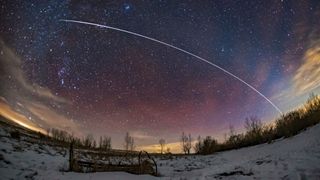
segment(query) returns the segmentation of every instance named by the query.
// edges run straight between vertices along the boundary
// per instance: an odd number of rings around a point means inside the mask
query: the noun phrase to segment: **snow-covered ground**
[[[68,155],[66,150],[62,148],[52,147],[35,143],[9,138],[7,132],[0,128],[0,179],[104,179],[200,179],[320,179],[320,124],[319,124],[291,138],[280,140],[270,144],[264,144],[251,147],[228,151],[206,156],[188,156],[174,157],[171,159],[156,159],[161,177],[156,177],[148,175],[135,175],[123,172],[76,173],[62,171],[68,168]]]

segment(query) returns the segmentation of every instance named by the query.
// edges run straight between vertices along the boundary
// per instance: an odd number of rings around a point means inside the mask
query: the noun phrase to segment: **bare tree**
[[[98,145],[101,150],[103,146],[103,140],[102,136],[100,136],[99,141],[99,145]]]
[[[111,150],[111,138],[106,136],[100,136],[99,144],[99,148],[102,150],[107,151]]]
[[[66,142],[68,141],[68,137],[69,135],[66,131],[52,128],[51,131],[52,138],[59,141]]]
[[[94,146],[95,143],[93,142],[95,141],[93,135],[92,134],[88,134],[83,140],[83,146],[88,147],[89,147],[89,148]]]
[[[194,148],[194,152],[198,154],[201,152],[202,143],[201,140],[201,136],[198,136],[197,141],[195,144]]]
[[[131,137],[130,149],[132,152],[135,148],[134,142],[135,144],[135,142],[133,137]]]
[[[48,138],[50,135],[50,128],[47,128],[46,131]]]
[[[190,151],[192,147],[192,141],[191,134],[188,135],[188,136],[183,132],[181,136],[181,140],[182,150],[185,154],[190,154]]]
[[[131,138],[129,134],[129,132],[127,132],[124,139],[125,143],[124,146],[125,150],[127,150],[128,152],[130,144],[131,140]]]
[[[184,132],[183,131],[181,137],[180,141],[181,139],[181,144],[182,152],[186,154],[185,144],[187,143],[187,138]]]
[[[247,144],[250,145],[258,144],[258,143],[262,142],[263,139],[262,134],[263,130],[263,126],[261,122],[257,117],[253,116],[249,118],[246,118],[245,125],[245,127],[247,131],[245,135],[246,141],[247,139]]]
[[[168,147],[167,147],[166,152],[168,154],[172,153],[170,152],[170,148]]]
[[[165,139],[160,139],[159,142],[161,150],[161,154],[163,154],[163,152],[165,145]]]
[[[245,123],[245,128],[247,131],[248,132],[256,134],[256,133],[260,133],[262,130],[262,125],[261,121],[258,117],[254,116],[250,116],[252,117],[246,118]]]
[[[230,124],[229,127],[229,137],[236,135],[235,131],[234,126]]]
[[[134,150],[134,139],[129,133],[128,131],[125,136],[125,140],[124,138],[125,142],[125,145],[124,143],[125,150],[132,150],[130,151]]]
[[[186,146],[187,153],[190,154],[190,153],[192,146],[192,141],[191,134],[188,135],[188,140]]]

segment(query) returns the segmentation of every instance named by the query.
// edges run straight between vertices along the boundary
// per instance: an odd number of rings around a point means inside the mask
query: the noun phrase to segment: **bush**
[[[272,140],[275,139],[275,130],[273,126],[271,125],[266,125],[263,127],[262,134],[262,142],[266,142],[271,143]]]
[[[251,117],[246,119],[245,123],[245,127],[247,131],[244,138],[244,145],[247,146],[254,145],[262,142],[263,140],[262,134],[263,128],[261,121],[261,120],[254,116]]]
[[[276,119],[275,124],[263,125],[257,117],[253,116],[246,119],[245,124],[246,132],[243,134],[235,134],[232,126],[230,129],[230,134],[228,139],[223,143],[218,144],[217,141],[209,136],[202,141],[201,141],[200,137],[195,146],[196,153],[201,154],[210,154],[219,151],[241,148],[242,147],[250,146],[268,142],[269,144],[275,139],[283,137],[287,138],[293,136],[297,134],[308,127],[312,126],[320,122],[320,97],[313,94],[311,94],[308,100],[302,108],[289,112],[283,115]]]
[[[198,150],[199,151],[195,153],[201,154],[205,154],[203,155],[210,154],[211,154],[219,150],[219,148],[217,140],[213,139],[211,136],[207,136],[203,141],[199,140],[197,144],[196,145]]]
[[[13,131],[11,131],[10,134],[11,137],[16,139],[20,139],[20,135],[19,131],[15,130]]]
[[[320,122],[320,100],[319,96],[311,95],[307,102],[304,106],[303,108],[293,111],[281,116],[281,117],[276,120],[276,125],[275,129],[277,138],[282,137],[289,137],[298,134],[300,131],[305,129]]]
[[[234,134],[236,135],[231,135],[224,144],[225,144],[224,147],[226,149],[236,149],[244,146],[244,136],[241,134]]]

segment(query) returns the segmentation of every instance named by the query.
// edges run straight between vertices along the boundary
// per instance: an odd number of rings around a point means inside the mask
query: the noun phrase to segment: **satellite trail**
[[[95,23],[83,21],[74,20],[62,19],[59,21],[63,21],[69,23],[75,23],[89,25],[93,26],[100,27],[117,31],[125,33],[136,36],[153,41],[154,42],[159,43],[168,47],[170,47],[179,51],[187,54],[194,57],[199,60],[211,65],[212,66],[220,70],[236,79],[244,84],[260,95],[262,97],[268,102],[281,114],[283,114],[281,110],[270,100],[264,95],[251,85],[249,84],[245,81],[232,73],[221,67],[201,57],[190,52],[175,46],[159,40],[140,34],[126,30],[110,26]]]

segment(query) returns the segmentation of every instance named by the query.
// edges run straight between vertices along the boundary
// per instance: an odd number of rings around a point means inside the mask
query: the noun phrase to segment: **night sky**
[[[97,137],[101,135],[111,136],[114,148],[123,148],[124,132],[129,131],[136,139],[136,145],[140,147],[158,143],[159,138],[164,138],[169,143],[177,142],[182,131],[195,136],[211,135],[221,140],[231,124],[238,132],[242,131],[245,118],[254,115],[260,117],[266,124],[281,114],[267,101],[247,86],[218,69],[191,56],[155,42],[120,32],[98,27],[80,24],[63,22],[59,19],[73,19],[107,25],[131,31],[166,42],[202,57],[236,75],[261,92],[284,112],[301,105],[311,92],[320,93],[320,1],[280,1],[171,1],[167,0],[149,1],[129,1],[122,0],[89,2],[85,1],[1,1],[0,21],[1,63],[0,114],[26,126],[37,129],[57,128],[66,130],[80,137],[90,133]]]

